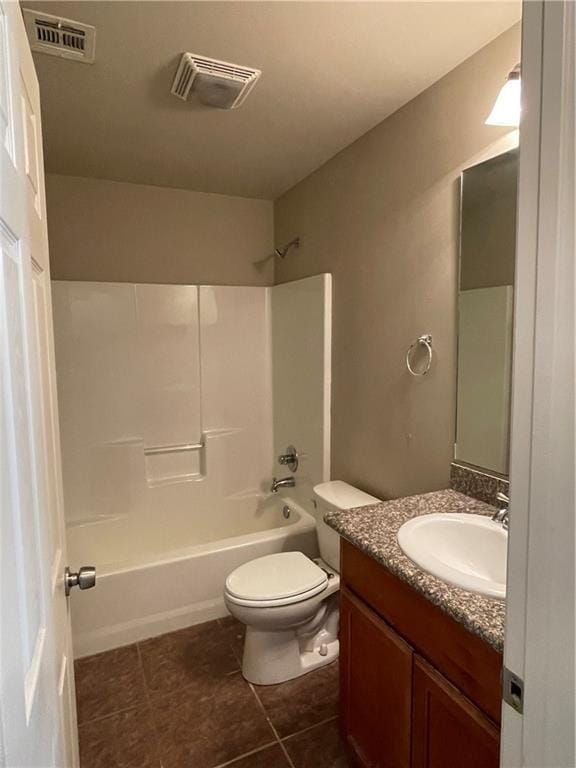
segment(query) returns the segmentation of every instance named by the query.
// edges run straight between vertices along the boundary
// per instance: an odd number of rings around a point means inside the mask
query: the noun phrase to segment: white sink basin
[[[506,593],[507,533],[501,524],[492,521],[489,517],[464,513],[435,513],[414,518],[402,525],[397,534],[398,542],[404,554],[424,570],[449,583],[480,594],[504,600]]]

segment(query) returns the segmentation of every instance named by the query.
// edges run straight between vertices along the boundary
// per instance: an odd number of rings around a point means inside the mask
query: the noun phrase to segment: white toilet
[[[246,625],[246,630],[242,670],[245,678],[255,684],[274,684],[300,676],[337,658],[339,647],[338,635],[339,605],[338,601],[340,560],[339,535],[324,523],[323,518],[329,510],[343,510],[378,502],[379,500],[341,481],[331,481],[315,486],[316,518],[319,548],[321,557],[313,561],[301,552],[283,552],[255,559],[234,570],[226,580],[224,597],[228,609],[233,616]]]

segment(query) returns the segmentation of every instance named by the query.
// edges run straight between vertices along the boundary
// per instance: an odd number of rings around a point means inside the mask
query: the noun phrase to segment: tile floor
[[[253,686],[244,681],[240,672],[243,627],[231,618],[199,625],[77,661],[75,666],[80,743],[81,768],[256,768],[349,768],[339,739],[337,723],[338,676],[337,662],[290,682],[272,686]]]

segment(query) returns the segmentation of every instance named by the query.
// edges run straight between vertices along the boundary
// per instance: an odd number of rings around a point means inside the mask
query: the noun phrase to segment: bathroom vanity
[[[451,490],[378,504],[349,512],[329,514],[325,521],[341,533],[341,626],[340,630],[341,726],[353,762],[361,768],[497,768],[499,761],[499,734],[504,603],[454,587],[424,572],[402,554],[396,539],[397,530],[409,518],[430,512],[453,511],[489,514],[494,508]]]

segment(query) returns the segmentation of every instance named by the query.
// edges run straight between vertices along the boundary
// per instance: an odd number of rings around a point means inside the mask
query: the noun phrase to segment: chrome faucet
[[[273,478],[270,490],[271,493],[277,493],[280,488],[289,487],[295,487],[295,481],[294,477],[290,476],[281,479]]]
[[[508,530],[509,524],[509,497],[505,493],[497,492],[496,499],[502,506],[496,510],[492,516],[493,521],[501,524],[505,530]]]

